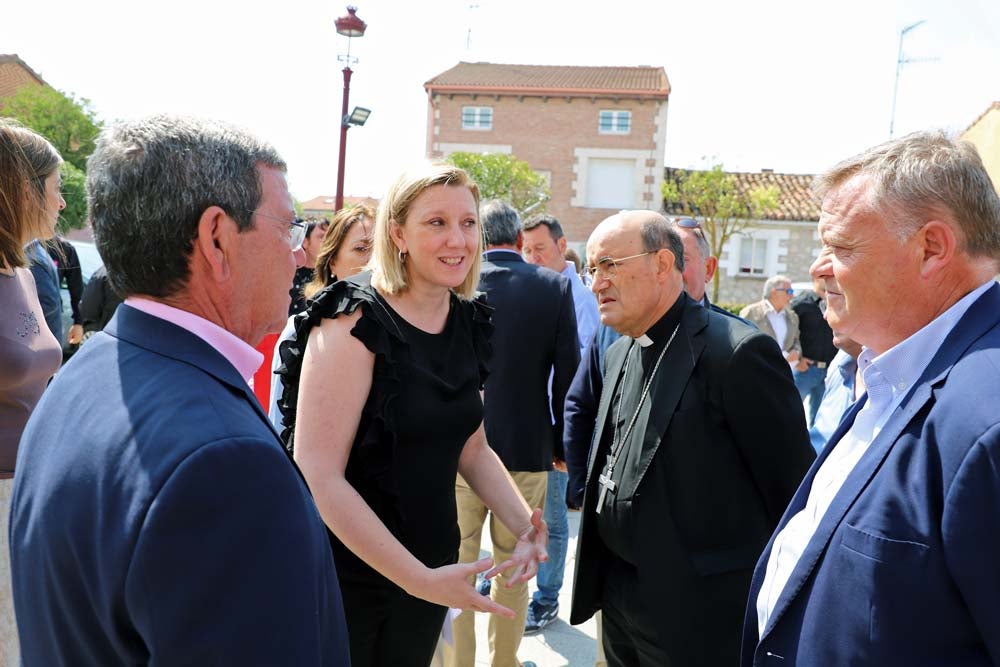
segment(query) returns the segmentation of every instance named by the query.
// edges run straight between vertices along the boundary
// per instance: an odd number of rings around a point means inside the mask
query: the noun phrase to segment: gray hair
[[[661,249],[669,249],[675,257],[675,265],[681,273],[684,269],[684,253],[682,240],[670,221],[657,214],[652,214],[640,224],[640,231],[644,252],[655,252]]]
[[[494,199],[483,203],[480,209],[480,218],[487,245],[514,245],[517,241],[517,237],[521,230],[521,224],[520,217],[516,210],[508,204],[498,199]]]
[[[873,210],[881,209],[898,231],[900,238],[906,239],[929,219],[948,212],[953,216],[961,232],[961,247],[970,255],[1000,258],[1000,200],[974,146],[968,142],[952,140],[942,132],[917,132],[898,139],[889,141],[843,161],[816,179],[813,189],[821,199],[856,175],[862,174],[869,177],[869,204]]]
[[[524,231],[529,231],[543,225],[548,229],[553,240],[557,241],[565,236],[561,225],[557,218],[546,214],[536,214],[524,222]]]
[[[779,286],[786,283],[791,284],[791,280],[787,276],[779,274],[768,278],[764,284],[762,292],[762,298],[767,301],[772,291],[779,288]]]
[[[690,228],[692,227],[682,227],[678,225],[675,219],[670,219],[669,222],[672,228],[679,234],[683,232],[692,234],[696,241],[696,246],[702,261],[704,261],[711,256],[711,249],[708,241],[700,227]]]
[[[143,294],[165,298],[183,288],[190,277],[189,263],[201,216],[208,207],[218,206],[234,219],[241,233],[253,228],[251,217],[263,198],[258,169],[261,165],[285,171],[286,165],[274,148],[242,130],[221,122],[163,115],[140,120],[120,122],[102,131],[88,163],[88,210],[97,246],[107,268],[108,278],[117,292],[124,295]]]

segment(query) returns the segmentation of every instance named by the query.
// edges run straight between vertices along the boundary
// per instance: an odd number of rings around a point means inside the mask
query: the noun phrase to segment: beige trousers
[[[488,514],[490,518],[490,531],[493,543],[493,557],[496,563],[509,559],[518,539],[489,510],[459,475],[456,482],[456,500],[461,539],[459,562],[473,562],[479,559],[480,548],[483,526]],[[496,602],[515,611],[514,620],[491,615],[489,621],[490,658],[492,667],[519,667],[516,654],[524,632],[529,598],[527,583],[523,582],[508,588],[506,574],[501,574],[493,580],[491,596]],[[454,647],[445,647],[445,667],[472,667],[475,663],[476,643],[474,613],[466,610],[454,622]],[[512,472],[511,476],[530,508],[542,508],[546,497],[547,472]]]

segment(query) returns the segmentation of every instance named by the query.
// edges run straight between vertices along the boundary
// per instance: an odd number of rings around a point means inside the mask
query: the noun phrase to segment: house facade
[[[322,217],[330,220],[336,212],[335,197],[331,196],[318,196],[301,203],[302,217],[307,218]],[[378,205],[378,200],[370,197],[360,197],[344,196],[344,207],[347,208],[359,205],[366,205],[376,210]]]
[[[620,209],[660,209],[660,184],[663,178],[667,112],[670,85],[663,67],[581,67],[518,65],[462,62],[423,84],[428,96],[426,153],[429,158],[442,158],[453,152],[506,153],[525,161],[548,180],[551,196],[545,209],[560,220],[571,246],[582,247],[595,225]]]
[[[996,189],[1000,192],[1000,102],[995,102],[961,134],[960,138],[968,141],[976,146],[986,169]]]
[[[820,248],[817,226],[819,215],[819,204],[810,190],[814,175],[776,173],[769,170],[758,172],[726,172],[744,199],[756,188],[774,186],[778,192],[778,205],[759,219],[752,220],[743,230],[733,235],[724,245],[719,261],[719,303],[744,304],[760,300],[765,279],[778,274],[785,274],[794,282],[810,282],[809,267],[818,255]],[[667,215],[686,215],[682,202],[663,200],[663,209]],[[692,170],[666,168],[664,178],[677,181]]]

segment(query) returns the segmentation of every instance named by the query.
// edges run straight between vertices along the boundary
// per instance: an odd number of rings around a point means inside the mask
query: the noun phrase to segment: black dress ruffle
[[[352,314],[360,307],[362,315],[350,332],[375,355],[371,389],[364,406],[348,464],[348,473],[357,489],[390,530],[398,536],[402,534],[407,512],[399,502],[400,474],[406,474],[393,465],[399,441],[397,419],[401,407],[396,405],[413,359],[406,332],[412,325],[398,321],[399,317],[370,284],[370,273],[366,272],[328,286],[312,299],[307,310],[297,315],[294,322],[295,338],[282,343],[279,349],[281,365],[276,372],[283,378],[284,390],[277,404],[283,417],[281,437],[287,449],[293,451],[298,397],[303,357],[311,330],[325,318],[335,318],[342,314]],[[492,309],[486,304],[485,295],[479,294],[474,300],[464,301],[453,295],[451,304],[463,332],[468,332],[478,365],[478,384],[480,391],[488,374],[488,363],[492,353],[490,342]]]

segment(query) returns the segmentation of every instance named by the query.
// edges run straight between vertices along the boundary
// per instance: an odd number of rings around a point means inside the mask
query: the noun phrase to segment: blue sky
[[[914,61],[901,70],[895,134],[928,128],[961,131],[1000,96],[1000,4],[994,0],[830,0],[763,0],[759,2],[667,0],[620,0],[616,2],[535,0],[437,0],[433,1],[359,0],[357,14],[370,25],[365,37],[353,41],[354,69],[350,102],[374,110],[366,126],[349,130],[346,194],[379,196],[398,171],[424,156],[427,100],[421,84],[460,60],[559,65],[663,65],[672,83],[665,164],[694,168],[720,161],[728,169],[813,173],[888,136],[900,28],[920,20],[927,21],[906,36],[903,54]],[[246,126],[275,144],[289,163],[291,190],[300,200],[335,192],[343,65],[336,58],[345,45],[332,26],[346,5],[306,0],[278,3],[177,0],[156,5],[107,0],[85,3],[53,0],[6,5],[0,29],[0,53],[17,53],[53,86],[90,99],[104,120],[166,111],[216,117]]]

